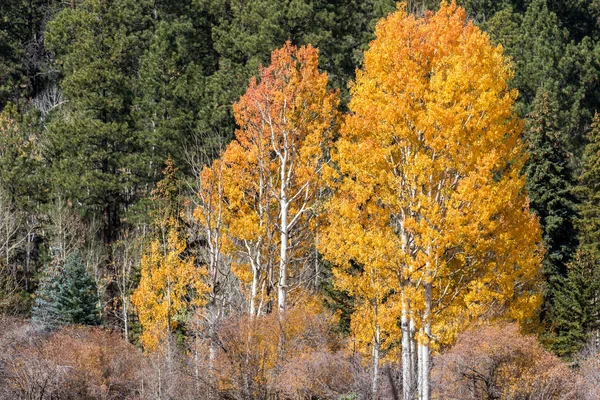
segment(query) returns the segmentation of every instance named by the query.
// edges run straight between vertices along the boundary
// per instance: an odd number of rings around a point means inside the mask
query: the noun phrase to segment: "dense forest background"
[[[248,330],[248,295],[241,288],[235,263],[216,260],[198,212],[204,181],[201,171],[221,155],[238,128],[233,109],[262,65],[270,65],[272,52],[289,41],[294,45],[311,45],[319,49],[319,70],[328,73],[328,88],[339,92],[341,112],[346,112],[350,99],[349,87],[373,38],[376,22],[397,8],[394,0],[3,0],[0,7],[0,312],[3,316],[0,340],[0,385],[3,398],[99,398],[109,392],[113,398],[328,398],[397,398],[401,381],[391,344],[388,359],[382,354],[381,383],[372,388],[371,368],[358,350],[349,355],[346,351],[356,299],[333,284],[332,267],[315,248],[290,277],[290,291],[306,291],[311,296],[297,297],[284,328],[271,311],[277,305],[263,304],[261,330]],[[512,325],[480,328],[440,354],[431,373],[438,383],[460,377],[488,382],[497,393],[509,393],[517,383],[508,381],[517,366],[530,385],[543,373],[551,372],[543,388],[526,385],[532,394],[556,390],[554,398],[598,398],[600,375],[597,359],[600,312],[600,118],[600,2],[596,0],[456,0],[475,24],[488,34],[494,44],[501,44],[515,71],[510,85],[519,91],[515,111],[525,122],[523,136],[530,156],[523,169],[531,209],[539,216],[545,253],[542,264],[543,298],[539,311],[526,323],[526,337]],[[203,278],[205,301],[196,305],[187,291],[167,314],[166,345],[158,349],[161,335],[141,328],[153,315],[134,294],[139,287],[152,293],[152,283],[140,285],[146,269],[171,262],[181,276],[209,264],[208,277]],[[466,385],[453,394],[437,391],[439,398],[482,398],[478,384]],[[436,0],[408,0],[407,11],[417,15],[440,8]],[[158,243],[166,244],[177,261],[157,261]],[[482,359],[489,350],[496,365],[510,365],[500,372]],[[474,368],[450,373],[457,359]],[[276,280],[265,281],[267,297],[277,291]],[[67,325],[100,325],[108,329],[87,329]],[[286,353],[281,355],[283,337],[290,338]],[[541,360],[537,365],[525,365],[523,359]],[[586,392],[573,392],[586,381]],[[60,368],[65,363],[73,366],[70,373]],[[145,356],[135,348],[144,346]]]

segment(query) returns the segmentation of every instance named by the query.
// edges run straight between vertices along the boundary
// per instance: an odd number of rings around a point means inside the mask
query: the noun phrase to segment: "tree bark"
[[[422,400],[423,386],[423,366],[422,362],[423,358],[423,346],[421,342],[419,341],[417,345],[417,376],[418,374],[417,381],[417,394],[418,400]]]
[[[403,400],[411,400],[412,372],[411,345],[410,324],[408,314],[408,307],[405,300],[403,302],[401,319],[402,341],[402,380]]]
[[[258,266],[253,265],[252,268],[253,275],[251,289],[250,307],[249,311],[250,315],[250,318],[254,318],[257,313],[256,305],[256,301],[258,294],[258,289],[260,269],[259,270]]]
[[[417,373],[418,367],[417,365],[418,361],[417,348],[417,344],[415,339],[416,331],[415,322],[413,318],[409,318],[409,328],[410,338],[409,336],[410,344],[410,353],[411,363],[410,368],[411,374],[410,389],[410,397],[412,398],[414,394],[417,389]]]
[[[430,350],[431,328],[431,322],[432,290],[432,285],[430,282],[425,284],[425,302],[424,325],[424,339],[425,341],[423,345],[423,381],[422,396],[423,400],[429,400],[430,398],[431,387],[430,382]]]
[[[419,384],[418,396],[419,400],[430,400],[430,349],[431,327],[430,317],[431,311],[432,285],[430,282],[424,284],[425,298],[425,307],[423,315],[423,325],[421,328],[419,344],[419,360],[418,364]]]
[[[288,245],[288,207],[289,207],[286,189],[288,184],[286,173],[287,151],[286,152],[282,162],[281,170],[280,195],[279,199],[280,207],[280,265],[278,291],[278,309],[281,319],[286,308],[287,284]]]
[[[377,324],[375,334],[373,342],[373,365],[372,388],[372,395],[373,399],[377,399],[377,396],[379,388],[379,374],[380,352],[380,328]]]
[[[110,327],[116,327],[121,328],[117,312],[119,298],[117,278],[112,252],[114,241],[115,232],[118,227],[118,210],[114,209],[119,206],[114,204],[109,201],[106,201],[103,212],[103,241],[105,258],[104,263],[104,273],[107,280],[104,296],[105,307],[104,310],[104,319]]]

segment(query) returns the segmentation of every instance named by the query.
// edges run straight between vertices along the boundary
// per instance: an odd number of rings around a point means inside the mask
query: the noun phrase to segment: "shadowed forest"
[[[411,0],[401,3],[389,0],[3,0],[0,5],[0,399],[210,399],[595,400],[600,398],[600,116],[600,0]]]

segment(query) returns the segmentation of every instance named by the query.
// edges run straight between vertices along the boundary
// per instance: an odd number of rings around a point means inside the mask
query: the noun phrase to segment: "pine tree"
[[[501,10],[509,8],[522,8],[525,0],[458,0],[457,3],[465,8],[468,16],[474,20],[474,21],[483,25],[498,12]]]
[[[580,248],[592,255],[596,260],[600,260],[600,116],[595,114],[591,128],[588,134],[588,144],[586,145],[583,159],[582,172],[579,178],[579,184],[576,189],[576,193],[581,202],[580,211],[581,219],[578,225],[581,233]]]
[[[99,312],[99,301],[97,293],[97,286],[94,280],[87,271],[79,253],[74,253],[66,258],[63,271],[64,275],[64,280],[60,283],[58,297],[59,311],[62,316],[62,320],[68,324],[73,324],[96,325],[100,323]]]
[[[583,347],[592,332],[600,328],[600,305],[598,301],[600,294],[600,272],[598,254],[594,254],[580,247],[573,261],[569,266],[567,276],[561,280],[561,285],[555,293],[555,298],[552,316],[554,332],[555,336],[551,339],[551,347],[558,356],[572,356]]]
[[[593,31],[588,38],[574,32],[562,18],[565,14],[555,14],[557,1],[551,0],[533,0],[524,2],[527,6],[525,12],[522,1],[511,1],[507,7],[497,12],[485,23],[485,27],[495,42],[503,46],[507,55],[511,56],[516,68],[512,86],[519,90],[518,110],[521,116],[525,116],[532,110],[538,88],[543,86],[554,90],[558,103],[558,116],[567,148],[571,152],[579,156],[584,141],[584,136],[592,116],[591,110],[597,109],[600,104],[597,93],[600,86],[600,74],[597,60],[600,56],[600,48],[595,43]],[[573,7],[575,2],[567,1]]]
[[[35,298],[32,313],[32,321],[48,329],[54,329],[64,324],[63,316],[61,312],[61,308],[59,300],[60,287],[64,280],[64,276],[62,275],[60,265],[55,262],[45,267],[40,278],[38,288],[35,294]]]
[[[551,87],[561,81],[563,72],[560,67],[561,59],[565,55],[566,45],[568,41],[568,32],[560,27],[560,22],[554,13],[548,9],[547,0],[533,0],[523,16],[523,20],[518,32],[519,38],[514,48],[507,48],[507,54],[513,57],[516,66],[513,84],[519,91],[519,99],[523,106],[528,106],[532,107],[536,97],[538,88],[542,86]],[[525,113],[533,109],[524,107]]]
[[[31,210],[44,201],[46,197],[47,178],[41,171],[45,168],[41,156],[41,149],[38,124],[29,117],[23,118],[17,112],[16,107],[9,103],[0,114],[0,185],[10,197],[11,201],[15,203],[20,210]]]
[[[62,264],[57,257],[55,262],[45,268],[41,277],[32,314],[33,321],[48,329],[53,329],[63,325],[74,324],[96,325],[100,323],[97,290],[96,283],[86,270],[80,255],[72,252]]]
[[[543,238],[546,251],[542,267],[548,286],[546,297],[542,310],[542,319],[547,321],[550,316],[553,302],[561,280],[567,274],[567,265],[573,256],[577,245],[577,233],[574,226],[576,216],[575,199],[571,192],[572,187],[571,172],[569,168],[569,156],[566,150],[558,119],[558,103],[555,95],[542,87],[538,92],[532,111],[528,117],[525,134],[529,148],[530,157],[525,168],[527,179],[527,187],[531,207],[539,217],[543,232]]]
[[[569,30],[572,36],[578,41],[587,36],[597,40],[600,33],[600,22],[598,19],[600,16],[600,5],[597,0],[548,0],[548,6],[556,13],[560,20],[562,25]]]
[[[57,66],[63,76],[60,84],[66,103],[52,118],[48,127],[45,158],[49,160],[54,192],[63,194],[88,217],[102,221],[101,238],[104,245],[104,271],[107,282],[105,297],[107,322],[117,326],[118,320],[112,317],[117,291],[111,250],[123,221],[123,215],[144,193],[150,180],[148,169],[148,149],[144,140],[135,129],[131,111],[139,62],[151,25],[151,1],[125,0],[80,0],[63,10],[47,25],[46,44],[56,55]]]
[[[143,172],[143,141],[132,128],[131,105],[139,61],[149,26],[149,1],[115,0],[108,1],[82,0],[74,7],[63,10],[49,23],[46,35],[46,45],[56,53],[57,66],[63,75],[61,86],[66,102],[60,113],[54,117],[48,128],[48,150],[46,156],[51,162],[55,189],[68,195],[71,200],[83,204],[85,212],[103,216],[105,244],[109,244],[114,239],[123,205],[132,202],[131,193],[135,193],[135,186]]]
[[[43,43],[45,23],[51,15],[64,6],[64,2],[57,0],[2,0],[0,4],[0,111],[9,101],[16,105],[20,112],[26,111],[32,103],[36,105],[36,98],[56,76],[51,69],[47,68],[51,58],[44,48]]]
[[[347,84],[362,61],[362,52],[374,37],[373,30],[376,21],[395,9],[396,0],[258,0],[250,1],[228,0],[209,0],[202,2],[202,13],[210,16],[212,45],[218,57],[218,69],[212,74],[207,71],[204,98],[200,111],[200,123],[197,129],[201,132],[216,132],[228,140],[232,139],[235,123],[231,106],[242,94],[250,77],[256,75],[259,66],[268,64],[271,51],[282,46],[288,39],[295,45],[311,45],[320,49],[319,67],[329,73],[331,86],[342,91],[342,104],[348,101]]]
[[[212,48],[210,25],[206,14],[199,12],[198,7],[182,1],[174,1],[167,4],[159,4],[155,14],[156,22],[149,45],[140,62],[139,79],[133,113],[137,127],[145,139],[147,148],[152,149],[153,175],[159,177],[158,167],[169,157],[186,172],[190,173],[184,149],[203,150],[211,157],[219,148],[223,139],[217,133],[202,130],[203,117],[200,112],[206,105],[205,86],[206,77],[214,73],[217,68],[217,55]]]
[[[15,101],[21,97],[21,91],[20,87],[25,81],[25,75],[21,61],[24,51],[23,52],[24,33],[22,27],[21,20],[23,4],[20,0],[5,0],[0,5],[0,53],[2,56],[0,58],[0,111],[9,100]]]
[[[576,222],[580,233],[580,240],[576,258],[569,266],[569,271],[558,296],[555,313],[556,337],[553,347],[558,354],[565,355],[570,355],[580,349],[592,332],[600,329],[600,305],[598,301],[600,297],[600,117],[596,114],[590,131],[583,159],[582,171],[575,192],[581,203],[579,207],[580,219]]]

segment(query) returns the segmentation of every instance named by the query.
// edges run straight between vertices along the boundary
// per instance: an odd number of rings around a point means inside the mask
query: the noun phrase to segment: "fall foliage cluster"
[[[582,15],[600,12],[596,1],[504,0],[493,5],[477,0],[397,3],[373,0],[344,4],[328,1],[191,1],[75,0],[70,2],[9,0],[7,16],[27,12],[28,31],[6,17],[0,21],[0,291],[0,399],[185,399],[596,399],[600,394],[600,245],[598,160],[600,64],[600,24]],[[27,42],[26,55],[17,48]]]

